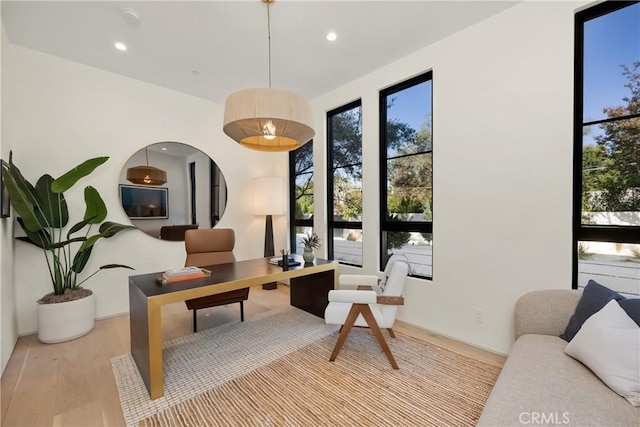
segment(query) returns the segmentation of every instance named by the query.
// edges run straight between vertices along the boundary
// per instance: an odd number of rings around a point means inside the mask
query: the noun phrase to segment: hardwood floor
[[[124,426],[124,420],[109,359],[129,352],[129,318],[126,314],[96,321],[95,329],[89,334],[79,339],[59,344],[41,344],[35,335],[20,337],[2,377],[1,384],[1,425],[6,427],[17,426],[50,426],[54,427],[69,426]],[[504,357],[441,337],[409,325],[397,324],[395,330],[501,367]],[[162,324],[163,340],[171,340],[192,333],[192,314],[182,302],[163,307]],[[277,290],[266,291],[258,287],[251,288],[249,300],[245,302],[245,316],[249,317],[271,309],[290,304],[288,286],[279,285]],[[237,304],[198,311],[198,326],[200,330],[239,319],[239,307]]]

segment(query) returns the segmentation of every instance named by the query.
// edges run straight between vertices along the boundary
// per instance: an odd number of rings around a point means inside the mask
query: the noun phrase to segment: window
[[[359,100],[327,113],[328,157],[328,234],[329,238],[327,244],[329,258],[349,265],[362,266],[362,112],[361,101]]]
[[[583,288],[590,278],[621,293],[640,295],[640,2],[605,2],[576,14],[575,106],[574,123],[574,234],[573,257],[574,271],[573,288]]]
[[[302,254],[304,245],[302,244],[301,240],[304,235],[312,231],[313,223],[314,206],[313,157],[313,139],[299,148],[289,153],[290,201],[290,247],[292,252]]]
[[[432,223],[433,195],[432,175],[433,164],[432,147],[432,73],[428,72],[384,90],[380,92],[380,181],[381,266],[385,266],[390,254],[405,254],[413,269],[412,276],[432,278]]]

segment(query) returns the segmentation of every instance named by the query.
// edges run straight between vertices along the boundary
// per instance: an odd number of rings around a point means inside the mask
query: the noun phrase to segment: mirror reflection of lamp
[[[167,183],[167,175],[165,171],[154,167],[149,166],[148,151],[145,146],[146,166],[136,166],[128,169],[126,176],[127,180],[135,184],[146,185],[161,185]]]

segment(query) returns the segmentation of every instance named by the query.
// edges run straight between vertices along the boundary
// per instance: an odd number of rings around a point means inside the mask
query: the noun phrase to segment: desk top
[[[162,285],[156,282],[156,277],[163,276],[161,272],[129,276],[129,283],[136,286],[147,298],[169,296],[169,294],[182,293],[190,294],[203,288],[220,287],[219,292],[225,292],[232,289],[236,289],[270,282],[308,275],[337,268],[338,263],[332,260],[317,259],[311,264],[304,264],[300,255],[292,255],[302,264],[290,267],[286,272],[281,267],[269,263],[270,257],[239,261],[232,263],[202,266],[212,272],[211,276]]]

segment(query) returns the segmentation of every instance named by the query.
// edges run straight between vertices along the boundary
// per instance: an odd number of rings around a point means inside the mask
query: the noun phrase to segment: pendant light
[[[146,166],[138,166],[127,169],[126,179],[134,184],[147,185],[161,185],[167,183],[167,176],[166,172],[158,168],[149,166],[148,153],[147,147],[145,147]]]
[[[244,146],[254,150],[275,152],[290,151],[298,148],[313,138],[315,133],[312,127],[313,121],[311,107],[308,101],[300,95],[286,90],[271,88],[271,33],[269,5],[276,0],[261,0],[267,7],[268,41],[269,51],[268,88],[254,88],[241,90],[228,96],[225,102],[224,121],[223,131],[234,140]]]

